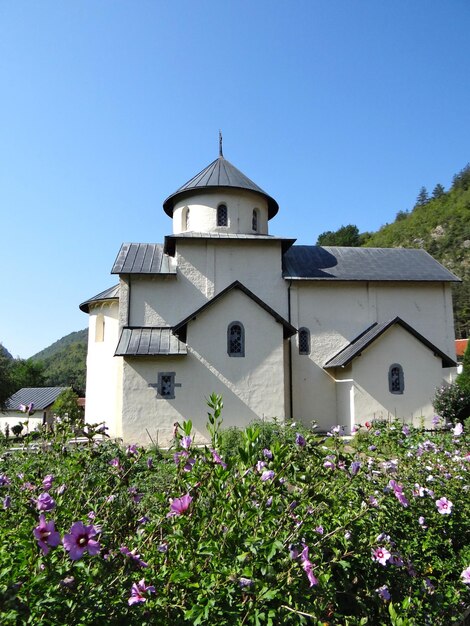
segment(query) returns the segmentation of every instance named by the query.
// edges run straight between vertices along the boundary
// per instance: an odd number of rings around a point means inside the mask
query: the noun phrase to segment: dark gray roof
[[[123,327],[115,354],[115,356],[132,356],[183,355],[187,354],[186,345],[173,335],[171,327]]]
[[[280,242],[283,253],[295,242],[295,239],[291,239],[266,235],[241,234],[231,233],[209,233],[187,232],[174,235],[169,235],[165,237],[164,249],[165,253],[171,256],[174,256],[176,247],[176,241],[179,239],[201,239],[206,240],[210,239],[225,240],[250,241],[261,241]]]
[[[433,352],[435,356],[441,358],[443,367],[452,367],[456,366],[456,361],[444,353],[411,326],[399,317],[396,317],[385,322],[375,323],[354,339],[333,357],[324,365],[324,369],[328,369],[338,367],[344,367],[351,363],[353,359],[361,355],[363,350],[368,347],[388,329],[395,324],[399,325],[410,333]]]
[[[45,387],[41,388],[23,388],[18,391],[9,398],[6,403],[6,410],[13,411],[20,411],[20,405],[27,405],[32,402],[34,405],[34,410],[44,410],[54,403],[61,392],[68,388],[66,387]]]
[[[205,310],[213,305],[228,293],[234,289],[238,289],[244,293],[269,314],[279,323],[283,326],[283,332],[284,338],[288,338],[298,331],[286,320],[239,281],[234,281],[211,299],[173,327],[173,332],[184,341],[186,340],[186,328],[188,323],[193,320]]]
[[[292,246],[283,257],[283,274],[284,278],[316,280],[377,281],[435,281],[456,282],[460,280],[422,249],[383,248],[324,247],[318,246]]]
[[[86,313],[89,313],[89,305],[95,302],[110,300],[119,300],[119,285],[116,285],[100,293],[84,302],[79,305],[80,310]]]
[[[163,204],[164,211],[172,218],[173,208],[175,203],[180,197],[198,190],[206,191],[212,188],[231,188],[242,189],[256,192],[264,196],[268,204],[268,215],[269,219],[275,216],[279,208],[277,202],[257,185],[222,156],[219,157],[167,198]]]
[[[148,243],[123,243],[112,269],[111,274],[175,274],[176,270],[173,265],[170,259],[164,252],[162,244]]]

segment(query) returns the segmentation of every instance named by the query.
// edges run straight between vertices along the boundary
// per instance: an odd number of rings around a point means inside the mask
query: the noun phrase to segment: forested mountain
[[[455,331],[457,338],[465,338],[470,336],[470,165],[467,165],[459,174],[455,175],[450,189],[446,192],[442,185],[437,184],[430,196],[424,187],[420,190],[416,203],[411,211],[399,210],[393,223],[387,224],[374,233],[360,233],[355,225],[344,226],[334,232],[328,231],[320,235],[317,244],[322,245],[360,245],[370,247],[412,247],[424,249],[451,271],[464,281],[453,286]]]
[[[84,329],[79,331],[73,332],[63,337],[46,348],[37,353],[31,357],[35,360],[45,360],[54,355],[61,352],[66,347],[74,343],[82,343],[86,345],[88,337],[88,329]]]

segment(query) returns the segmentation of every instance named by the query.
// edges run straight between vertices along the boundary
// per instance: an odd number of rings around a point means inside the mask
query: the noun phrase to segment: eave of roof
[[[276,215],[279,208],[277,202],[255,183],[222,156],[220,156],[183,185],[166,199],[163,204],[164,211],[171,218],[175,202],[184,196],[193,194],[194,192],[228,188],[246,190],[258,193],[264,197],[268,204],[268,218],[270,219]]]
[[[433,352],[436,357],[441,358],[443,367],[452,367],[456,366],[455,360],[448,356],[406,322],[398,316],[386,322],[375,323],[360,334],[334,356],[326,362],[323,369],[331,369],[337,367],[346,367],[385,332],[392,326],[397,324],[414,336],[419,341]]]
[[[116,286],[111,287],[84,302],[79,305],[80,310],[86,313],[89,313],[89,309],[92,304],[105,301],[115,300],[119,300],[119,285],[114,285]]]
[[[285,339],[297,333],[297,329],[293,326],[273,309],[246,287],[240,281],[234,281],[210,300],[189,315],[173,327],[173,333],[184,341],[186,333],[186,328],[188,323],[193,320],[232,290],[237,289],[241,291],[262,308],[269,314],[279,323],[283,326],[283,334]]]
[[[444,267],[425,251],[421,249],[391,248],[368,248],[313,246],[293,246],[283,255],[283,278],[290,280],[330,281],[407,282],[460,282],[460,279]]]
[[[111,274],[177,274],[170,257],[164,253],[163,244],[150,243],[123,243],[111,271]]]
[[[178,356],[187,354],[187,350],[186,345],[179,340],[173,333],[171,327],[123,327],[118,344],[115,352],[115,356],[125,356],[123,357],[136,356],[140,357],[149,356]]]
[[[210,233],[186,232],[183,233],[165,236],[164,253],[170,256],[174,256],[176,249],[176,242],[179,240],[213,240],[226,241],[249,242],[280,242],[282,253],[289,249],[295,243],[295,239],[284,238],[267,235],[238,234],[234,233]]]

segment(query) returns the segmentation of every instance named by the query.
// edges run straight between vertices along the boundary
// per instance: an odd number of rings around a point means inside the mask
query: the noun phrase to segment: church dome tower
[[[222,142],[220,137],[219,157],[168,197],[163,204],[164,211],[173,221],[173,235],[187,232],[233,234],[268,235],[268,220],[276,215],[279,208],[277,202],[244,174],[223,157]]]

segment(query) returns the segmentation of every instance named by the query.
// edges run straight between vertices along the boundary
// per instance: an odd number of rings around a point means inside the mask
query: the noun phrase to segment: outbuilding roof
[[[6,411],[20,411],[20,405],[26,406],[33,402],[34,406],[34,410],[44,410],[53,404],[61,392],[65,391],[67,387],[40,387],[36,388],[22,388],[11,396],[6,402]]]
[[[115,356],[148,356],[167,355],[171,356],[187,354],[186,345],[179,340],[173,333],[171,327],[123,327],[115,354]]]
[[[423,281],[460,282],[460,279],[444,267],[425,251],[421,249],[391,248],[380,248],[309,246],[297,245],[290,248],[283,256],[283,275],[285,279],[345,281]]]
[[[162,244],[154,243],[124,243],[121,247],[112,269],[111,274],[176,274],[176,270],[171,259],[165,254]]]
[[[329,369],[337,367],[344,367],[348,365],[357,357],[386,331],[392,326],[396,324],[400,326],[411,334],[419,341],[433,352],[435,356],[441,358],[443,367],[454,367],[456,364],[455,360],[448,356],[402,319],[398,316],[385,322],[375,323],[368,328],[354,339],[342,349],[324,365],[324,369]]]
[[[214,304],[232,290],[237,289],[241,291],[273,317],[279,323],[283,326],[283,334],[285,339],[297,333],[297,329],[294,327],[284,318],[257,296],[239,281],[234,281],[211,299],[173,327],[173,333],[185,341],[186,335],[186,328],[188,323]]]
[[[86,313],[89,313],[89,306],[94,303],[102,301],[113,300],[119,300],[119,285],[115,285],[92,297],[87,300],[79,305],[80,310]]]
[[[217,188],[232,188],[253,191],[263,196],[267,200],[268,206],[268,219],[274,217],[277,213],[279,208],[277,202],[256,184],[222,156],[220,156],[183,185],[166,199],[163,204],[164,211],[172,218],[174,204],[182,197],[196,191],[205,191]]]

